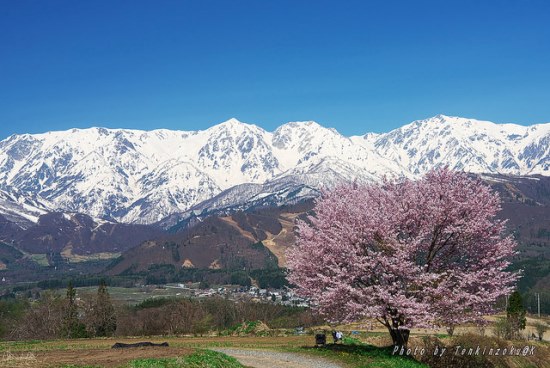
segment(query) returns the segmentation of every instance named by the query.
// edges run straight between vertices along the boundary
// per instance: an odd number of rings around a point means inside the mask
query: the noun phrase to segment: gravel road
[[[343,368],[343,366],[324,359],[295,353],[280,352],[261,350],[253,350],[230,348],[213,348],[212,350],[224,353],[237,359],[239,362],[247,367],[260,368]]]

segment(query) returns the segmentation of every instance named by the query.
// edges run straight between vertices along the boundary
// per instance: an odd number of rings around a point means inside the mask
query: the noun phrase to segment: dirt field
[[[103,340],[62,340],[45,342],[38,344],[31,344],[26,346],[19,346],[9,347],[0,354],[0,367],[54,367],[66,365],[96,365],[109,368],[118,367],[134,359],[179,357],[193,353],[194,349],[182,347],[148,347],[117,349],[109,348],[116,342],[137,342],[111,339]]]
[[[0,342],[0,368],[20,368],[24,367],[49,368],[67,365],[95,365],[111,368],[119,367],[134,359],[179,357],[190,354],[197,348],[222,347],[234,346],[254,348],[296,347],[312,344],[312,336],[292,336],[288,337],[178,337],[162,338],[118,339],[114,338],[106,339],[93,339],[20,342]],[[135,343],[139,341],[148,341],[160,343],[165,341],[169,343],[170,347],[151,347],[120,349],[110,349],[115,342]]]
[[[65,364],[84,365],[98,365],[104,367],[118,367],[132,360],[143,358],[157,358],[178,357],[191,354],[194,349],[165,347],[145,347],[141,348],[117,349],[82,350],[78,351],[60,351],[62,350],[36,353],[36,367],[48,367]]]

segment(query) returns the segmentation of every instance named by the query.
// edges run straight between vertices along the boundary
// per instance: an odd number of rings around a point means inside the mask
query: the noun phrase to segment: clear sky
[[[441,114],[531,125],[550,121],[550,0],[377,1],[189,0],[168,1],[108,0],[79,1],[39,0],[0,0],[0,140],[14,133],[30,133],[96,126],[143,129],[163,128],[189,130],[203,129],[232,117],[258,125],[268,130],[288,121],[314,120],[348,135],[388,131],[411,121]]]

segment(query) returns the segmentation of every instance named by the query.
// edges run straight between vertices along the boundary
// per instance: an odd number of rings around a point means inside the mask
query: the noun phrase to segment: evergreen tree
[[[91,312],[92,312],[93,327],[95,336],[112,336],[116,329],[116,314],[110,298],[105,280],[101,280],[99,285],[95,304]]]
[[[86,336],[84,326],[79,320],[78,317],[78,307],[76,303],[76,290],[74,289],[72,281],[69,281],[67,288],[65,303],[64,308],[64,313],[62,329],[62,336],[69,338],[75,338],[82,337]]]
[[[510,326],[510,330],[508,338],[519,338],[519,330],[524,330],[526,325],[526,312],[522,300],[520,293],[516,290],[510,295],[509,300],[509,304],[507,308],[507,320]]]

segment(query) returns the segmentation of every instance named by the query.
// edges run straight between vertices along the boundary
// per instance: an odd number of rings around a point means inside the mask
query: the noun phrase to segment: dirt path
[[[343,368],[343,366],[324,359],[295,353],[280,352],[272,351],[247,349],[225,348],[214,348],[210,350],[218,351],[234,357],[240,362],[247,367],[256,368],[264,368],[268,367],[273,368]]]

